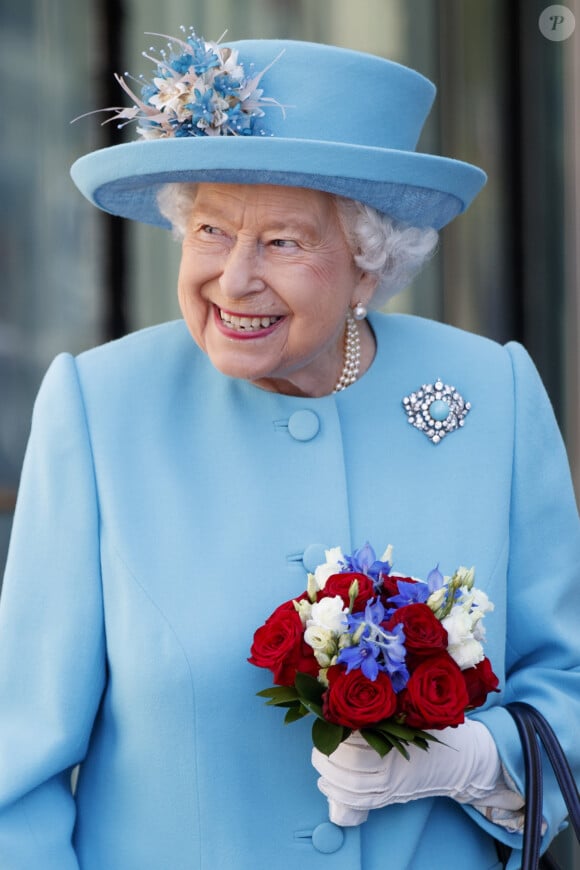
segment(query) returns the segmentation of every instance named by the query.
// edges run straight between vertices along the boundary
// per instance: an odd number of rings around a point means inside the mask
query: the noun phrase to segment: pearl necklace
[[[344,349],[344,360],[342,370],[334,388],[332,393],[335,393],[343,390],[355,382],[359,375],[361,352],[361,346],[360,335],[357,322],[349,312],[346,322]]]

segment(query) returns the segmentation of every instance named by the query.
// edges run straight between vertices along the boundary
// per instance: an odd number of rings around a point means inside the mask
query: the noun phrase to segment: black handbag
[[[580,797],[571,769],[564,752],[554,732],[544,716],[529,704],[522,702],[514,702],[505,706],[516,722],[522,745],[526,780],[525,785],[525,816],[521,870],[559,870],[558,864],[548,851],[540,858],[543,788],[541,758],[538,737],[552,766],[568,810],[569,820],[580,842]],[[510,848],[497,841],[498,854],[505,867],[511,853]]]

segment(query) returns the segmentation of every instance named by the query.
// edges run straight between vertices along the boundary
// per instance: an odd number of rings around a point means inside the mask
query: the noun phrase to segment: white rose
[[[477,608],[477,611],[481,613],[481,617],[486,613],[494,610],[494,604],[489,599],[486,593],[480,589],[474,588],[472,591],[472,607]]]
[[[486,629],[483,623],[483,614],[480,614],[478,618],[473,619],[473,637],[477,640],[483,642],[486,637]]]
[[[448,652],[462,670],[473,667],[483,660],[484,653],[482,644],[473,638],[470,638],[459,644],[453,645],[449,645]]]
[[[323,590],[329,577],[336,573],[340,573],[342,569],[342,564],[344,557],[340,547],[336,547],[325,551],[326,562],[316,567],[314,575],[316,586],[318,590]]]
[[[305,642],[311,646],[315,651],[319,650],[327,652],[334,650],[335,645],[335,638],[333,632],[328,629],[316,624],[310,624],[306,629],[304,636]]]
[[[460,606],[455,605],[452,609],[450,614],[441,621],[448,634],[448,647],[459,645],[472,637],[472,621],[470,615]]]
[[[340,596],[335,596],[322,599],[312,605],[310,618],[307,623],[307,627],[315,626],[327,629],[337,635],[341,634],[347,627],[346,609],[343,601]]]

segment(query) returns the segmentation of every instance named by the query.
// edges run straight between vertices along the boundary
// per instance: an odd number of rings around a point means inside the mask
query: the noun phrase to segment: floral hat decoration
[[[435,96],[435,86],[419,73],[381,57],[328,45],[288,40],[246,40],[228,43],[206,41],[190,29],[180,38],[161,37],[169,41],[158,57],[143,53],[156,67],[150,80],[142,76],[135,91],[121,75],[115,77],[134,105],[127,107],[111,107],[109,120],[123,125],[137,122],[137,141],[97,150],[77,160],[70,171],[75,183],[89,200],[107,212],[168,228],[157,206],[157,192],[169,182],[212,182],[283,185],[310,188],[357,199],[406,223],[439,229],[465,210],[485,183],[486,174],[471,164],[414,150]]]

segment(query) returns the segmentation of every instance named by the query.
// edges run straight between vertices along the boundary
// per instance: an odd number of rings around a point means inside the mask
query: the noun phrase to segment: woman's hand
[[[318,787],[328,798],[331,821],[341,825],[356,825],[365,821],[369,810],[425,797],[446,796],[463,803],[479,801],[494,790],[501,773],[500,761],[494,741],[488,729],[478,721],[466,720],[462,725],[432,732],[442,743],[430,743],[427,751],[413,746],[409,747],[410,760],[406,760],[398,751],[392,750],[383,759],[356,731],[328,757],[313,749],[312,762],[319,774]]]

